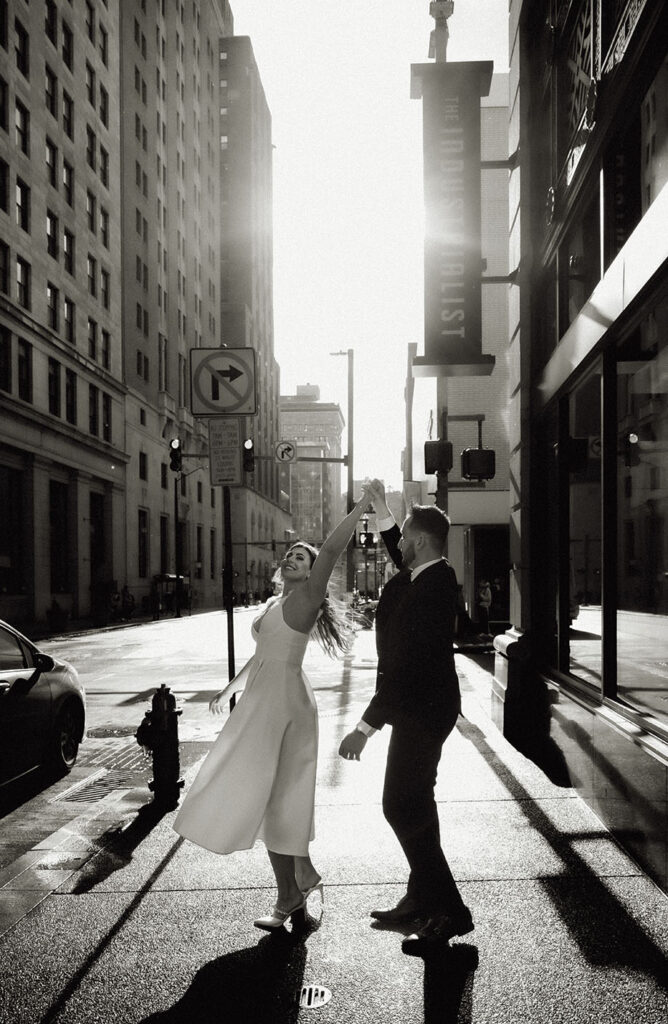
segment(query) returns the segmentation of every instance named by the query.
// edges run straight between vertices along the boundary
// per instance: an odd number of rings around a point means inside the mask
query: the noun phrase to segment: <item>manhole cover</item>
[[[332,993],[327,988],[317,985],[306,985],[302,986],[299,1004],[300,1008],[317,1008],[325,1005],[331,998]]]

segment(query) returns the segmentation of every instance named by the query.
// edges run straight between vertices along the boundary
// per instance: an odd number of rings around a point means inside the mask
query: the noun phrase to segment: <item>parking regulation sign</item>
[[[226,485],[231,486],[240,485],[242,481],[241,446],[240,439],[240,421],[233,417],[218,417],[209,419],[209,453],[210,481],[212,486]]]
[[[194,416],[246,415],[255,414],[257,410],[255,379],[255,350],[251,348],[216,348],[212,349],[190,349],[191,410]]]

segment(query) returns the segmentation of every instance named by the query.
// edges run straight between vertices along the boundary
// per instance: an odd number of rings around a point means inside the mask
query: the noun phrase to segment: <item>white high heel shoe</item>
[[[304,922],[305,897],[302,896],[301,901],[293,908],[286,910],[281,909],[278,905],[275,905],[272,915],[259,918],[254,921],[254,926],[259,929],[269,931],[275,931],[283,927],[289,918],[293,925],[297,925]]]

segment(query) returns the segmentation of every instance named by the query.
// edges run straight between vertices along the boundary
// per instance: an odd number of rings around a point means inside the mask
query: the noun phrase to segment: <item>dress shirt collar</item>
[[[411,570],[411,583],[415,581],[419,574],[424,570],[444,560],[443,558],[437,558],[424,563]]]

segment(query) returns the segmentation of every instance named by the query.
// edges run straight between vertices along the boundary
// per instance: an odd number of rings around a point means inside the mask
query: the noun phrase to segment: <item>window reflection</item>
[[[618,593],[617,632],[618,636],[617,685],[618,695],[642,710],[665,715],[668,710],[668,556],[667,527],[668,501],[668,303],[667,299],[644,319],[637,330],[619,347],[617,369],[618,484]]]
[[[569,669],[575,675],[600,687],[601,681],[601,420],[601,376],[600,371],[592,373],[571,395],[569,409],[569,543],[570,551],[569,616],[571,624],[569,636]]]

